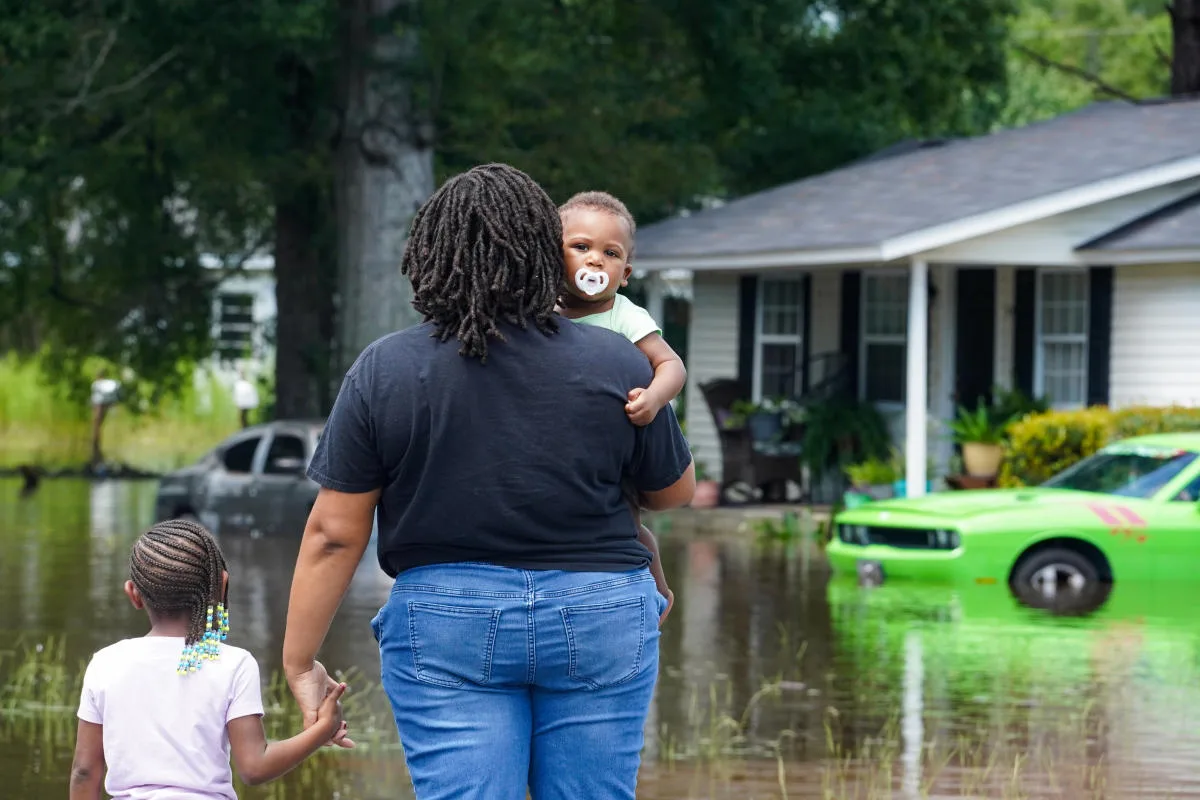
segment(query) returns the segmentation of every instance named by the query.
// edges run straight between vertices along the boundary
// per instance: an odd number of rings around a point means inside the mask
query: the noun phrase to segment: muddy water
[[[663,634],[660,682],[650,719],[639,798],[666,798],[1103,797],[1200,797],[1200,588],[1118,586],[1099,608],[1063,617],[1024,607],[999,586],[952,590],[891,585],[869,590],[831,580],[817,551],[756,544],[750,534],[701,535],[677,525],[661,529],[664,561],[678,602]],[[32,499],[18,501],[16,483],[0,481],[0,688],[0,798],[64,798],[74,733],[73,702],[79,667],[95,649],[145,628],[120,591],[129,543],[151,520],[154,483],[52,481]],[[355,696],[347,710],[364,746],[351,753],[325,753],[277,784],[242,792],[246,798],[391,800],[411,796],[388,711],[373,680],[379,665],[367,623],[390,588],[368,557],[355,579],[326,646],[327,665],[350,671]],[[228,539],[222,542],[233,577],[233,641],[257,653],[266,676],[278,666],[295,541]],[[268,713],[276,735],[291,733],[286,694]],[[34,657],[47,666],[31,681],[28,667]]]

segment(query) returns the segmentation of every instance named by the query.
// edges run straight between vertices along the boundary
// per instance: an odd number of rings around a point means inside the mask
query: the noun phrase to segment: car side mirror
[[[281,457],[273,459],[270,463],[270,471],[277,474],[290,474],[299,475],[303,474],[307,465],[303,458],[291,457]]]

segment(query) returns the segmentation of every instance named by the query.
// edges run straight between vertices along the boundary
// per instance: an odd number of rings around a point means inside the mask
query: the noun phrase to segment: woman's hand
[[[309,670],[287,676],[289,686],[302,712],[303,725],[306,730],[317,722],[320,708],[328,696],[339,687],[339,682],[330,677],[325,667],[318,661],[314,661]],[[344,748],[353,748],[356,743],[347,736],[347,726],[343,724],[339,726],[329,742]]]

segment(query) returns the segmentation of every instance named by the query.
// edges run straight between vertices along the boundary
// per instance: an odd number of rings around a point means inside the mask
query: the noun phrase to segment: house
[[[754,395],[799,395],[808,380],[803,368],[816,353],[842,353],[848,361],[852,390],[891,414],[906,453],[906,483],[916,495],[924,486],[930,433],[954,413],[957,398],[970,403],[997,385],[1049,396],[1056,406],[1200,403],[1200,100],[1100,103],[1049,121],[979,137],[904,143],[842,168],[641,228],[636,267],[648,271],[691,269],[694,295],[689,338],[688,433],[698,458],[714,472],[721,462],[716,430],[697,386],[717,377],[739,377]],[[952,446],[935,440],[944,459]]]
[[[274,358],[274,328],[277,311],[275,293],[274,260],[270,254],[259,253],[250,257],[235,270],[228,270],[220,278],[213,296],[211,331],[214,350],[207,366],[226,383],[231,385],[239,369],[245,371],[250,378],[273,371]],[[224,264],[214,256],[204,255],[200,263],[208,269],[225,270]]]

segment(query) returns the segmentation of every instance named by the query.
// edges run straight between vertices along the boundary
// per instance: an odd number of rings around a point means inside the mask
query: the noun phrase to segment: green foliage
[[[189,463],[238,428],[238,416],[229,390],[205,372],[196,376],[186,367],[190,379],[171,397],[155,397],[143,387],[133,386],[110,412],[103,429],[104,456],[111,461],[150,470],[165,470]],[[51,468],[77,467],[88,462],[90,455],[90,410],[85,399],[80,402],[61,386],[48,381],[46,370],[35,360],[20,360],[11,354],[0,359],[0,445],[0,468],[32,463]],[[140,404],[145,408],[141,414],[134,411]]]
[[[1131,407],[1115,410],[1100,406],[1072,411],[1053,411],[1029,416],[1011,425],[1000,480],[1001,486],[1016,487],[1039,484],[1094,453],[1111,442],[1135,436],[1158,433],[1200,431],[1200,409],[1188,407]]]
[[[889,486],[901,478],[901,472],[894,457],[886,459],[875,457],[843,467],[843,472],[853,487],[861,487],[885,485]]]
[[[819,478],[831,469],[838,469],[845,465],[870,459],[886,459],[889,455],[891,442],[885,419],[873,404],[848,397],[842,397],[809,406],[806,415],[801,460],[812,471],[815,478]]]
[[[956,443],[961,444],[972,443],[997,444],[1003,441],[1006,428],[1011,421],[1011,417],[997,418],[992,408],[980,401],[975,410],[959,407],[956,418],[947,424]]]
[[[1171,68],[1164,54],[1171,51],[1171,22],[1162,3],[1142,0],[1022,0],[1010,24],[1007,70],[1008,102],[996,123],[1007,128],[1041,121],[1084,106],[1096,100],[1112,100],[1114,95],[1099,88],[1095,81],[1043,63],[1043,59],[1082,72],[1123,93],[1140,99],[1167,95]]]

